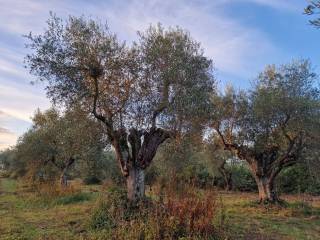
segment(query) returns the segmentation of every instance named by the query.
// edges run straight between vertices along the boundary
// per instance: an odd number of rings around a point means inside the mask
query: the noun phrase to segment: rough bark
[[[126,179],[127,185],[128,199],[135,202],[140,200],[144,198],[145,194],[145,175],[144,170],[139,167],[133,167],[129,169],[129,174]]]
[[[255,180],[256,182],[258,187],[259,197],[259,202],[262,203],[275,203],[279,200],[274,188],[274,180],[270,177],[265,176],[261,177],[257,177],[256,175]]]
[[[139,131],[135,129],[130,129],[128,133],[125,129],[121,129],[115,132],[113,139],[112,144],[115,150],[116,156],[122,172],[123,176],[126,178],[127,184],[128,199],[132,201],[138,201],[144,198],[145,188],[145,180],[144,171],[151,163],[156,153],[158,148],[164,141],[170,137],[170,133],[160,128],[152,128],[148,131]]]

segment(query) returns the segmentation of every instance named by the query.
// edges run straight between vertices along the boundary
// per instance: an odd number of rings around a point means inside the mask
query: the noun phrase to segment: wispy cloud
[[[1,127],[0,128],[0,134],[9,134],[10,132],[8,129]]]
[[[241,0],[233,0],[229,1],[223,0],[210,1],[154,0],[149,1],[145,0],[119,1],[114,0],[108,1],[83,1],[55,2],[23,0],[12,0],[10,1],[2,1],[2,17],[0,17],[0,28],[19,37],[29,31],[40,32],[45,26],[45,21],[48,16],[49,9],[55,12],[60,16],[65,17],[69,14],[79,15],[84,14],[108,21],[112,31],[118,33],[122,39],[133,40],[136,38],[136,31],[146,29],[150,24],[154,24],[161,21],[165,26],[174,25],[178,25],[189,30],[194,37],[202,43],[208,55],[213,58],[217,68],[221,71],[244,76],[248,76],[248,70],[254,68],[251,66],[246,66],[249,59],[260,56],[262,54],[275,52],[275,48],[265,35],[258,30],[243,26],[235,19],[225,16],[224,12],[224,8],[230,1],[243,1]],[[272,6],[277,6],[273,0],[244,0]],[[15,74],[19,74],[7,64],[3,64],[2,71],[10,71]],[[281,6],[286,1],[279,1]],[[5,19],[13,19],[8,23]]]
[[[279,52],[276,48],[264,33],[256,29],[246,26],[241,25],[237,20],[226,15],[225,12],[226,1],[221,0],[213,1],[184,1],[155,0],[151,1],[136,1],[124,2],[120,1],[104,2],[90,2],[90,4],[86,4],[86,11],[90,14],[97,16],[101,19],[107,18],[112,30],[118,32],[123,39],[136,39],[136,30],[144,30],[151,24],[159,22],[166,26],[178,25],[190,31],[192,36],[197,40],[201,42],[207,55],[212,58],[218,71],[225,72],[245,78],[249,76],[252,69],[257,69],[261,67],[262,63],[258,61],[252,61],[253,58],[257,59],[262,55],[267,56]]]
[[[0,128],[0,151],[5,149],[15,144],[17,139],[17,138],[16,134],[15,134],[9,130],[5,128],[1,127]]]
[[[48,108],[50,105],[49,100],[45,98],[45,94],[42,92],[38,92],[30,90],[33,87],[29,86],[22,88],[23,86],[10,87],[5,85],[0,84],[0,99],[1,97],[0,106],[0,110],[16,118],[24,121],[31,122],[31,117],[37,108],[44,109]]]
[[[7,147],[14,145],[18,137],[19,136],[24,132],[31,126],[30,122],[25,121],[21,119],[15,117],[1,110],[0,111],[0,150],[2,150]]]

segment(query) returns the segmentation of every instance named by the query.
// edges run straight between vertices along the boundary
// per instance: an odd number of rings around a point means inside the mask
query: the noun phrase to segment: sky
[[[305,58],[310,59],[316,72],[319,72],[319,47],[320,31],[312,27],[308,22],[309,18],[302,11],[309,1],[303,0],[176,0],[93,0],[89,1],[81,0],[0,0],[0,151],[15,144],[17,140],[31,125],[31,118],[37,108],[44,110],[50,107],[50,102],[46,97],[44,83],[29,84],[35,79],[24,66],[24,56],[30,51],[24,47],[27,41],[23,36],[29,33],[39,34],[44,31],[50,10],[65,20],[70,15],[78,16],[83,15],[108,23],[111,31],[117,34],[119,38],[129,43],[137,38],[136,32],[145,30],[150,24],[162,23],[165,27],[172,26],[179,26],[189,31],[192,37],[201,43],[206,56],[213,60],[215,68],[215,74],[222,87],[227,84],[232,84],[238,89],[245,89],[249,87],[250,83],[267,64],[282,64],[298,58]]]

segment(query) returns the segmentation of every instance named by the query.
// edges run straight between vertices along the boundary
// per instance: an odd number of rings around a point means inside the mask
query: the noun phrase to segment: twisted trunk
[[[170,137],[169,132],[159,128],[151,128],[150,131],[146,131],[142,132],[135,129],[130,129],[128,134],[125,129],[121,129],[115,132],[112,144],[115,150],[116,155],[122,174],[126,178],[128,199],[135,202],[139,201],[144,198],[145,194],[145,176],[144,171],[151,163],[156,153],[158,148],[164,141]]]
[[[275,203],[279,200],[274,188],[274,180],[272,177],[268,176],[263,176],[261,177],[255,176],[255,180],[257,184],[258,188],[259,196],[259,202],[262,203]]]

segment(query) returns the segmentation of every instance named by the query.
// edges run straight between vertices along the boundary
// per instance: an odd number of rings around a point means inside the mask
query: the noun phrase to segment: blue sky
[[[165,26],[173,26],[178,25],[188,30],[195,39],[201,42],[207,56],[213,59],[216,69],[216,75],[222,86],[227,83],[231,83],[238,88],[247,88],[258,73],[265,65],[274,63],[278,64],[287,62],[294,58],[309,58],[318,73],[320,60],[319,51],[320,30],[315,29],[308,24],[308,17],[302,14],[304,8],[308,2],[304,0],[198,0],[191,1],[173,0],[134,0],[130,1],[112,0],[70,1],[56,0],[47,1],[39,0],[0,0],[0,150],[15,144],[17,137],[27,130],[31,123],[31,117],[37,108],[44,110],[50,106],[50,102],[46,99],[43,84],[31,85],[30,81],[34,79],[23,66],[23,59],[27,52],[24,45],[27,41],[21,36],[30,32],[41,33],[45,27],[45,22],[49,15],[49,11],[55,12],[58,16],[65,18],[69,15],[79,15],[83,14],[103,21],[107,21],[112,31],[118,34],[121,39],[130,42],[136,38],[136,31],[146,29],[149,24],[161,22]]]

